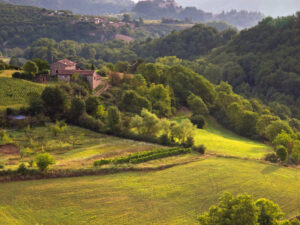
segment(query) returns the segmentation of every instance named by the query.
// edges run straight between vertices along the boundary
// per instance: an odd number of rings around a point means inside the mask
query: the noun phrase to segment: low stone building
[[[76,68],[76,63],[71,61],[67,59],[64,59],[50,65],[50,75],[53,76],[57,76],[57,79],[60,81],[70,82],[71,80],[72,75],[77,73],[78,74],[89,82],[91,88],[94,89],[98,87],[101,83],[102,79],[102,77],[95,72],[97,71],[89,70],[81,70]]]

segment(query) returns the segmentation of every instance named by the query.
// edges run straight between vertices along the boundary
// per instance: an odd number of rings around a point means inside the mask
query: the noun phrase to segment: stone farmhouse
[[[71,61],[67,59],[64,59],[59,61],[52,64],[51,63],[50,70],[50,75],[54,77],[55,75],[59,81],[71,82],[71,76],[76,73],[78,73],[81,77],[86,78],[89,83],[91,88],[94,89],[98,87],[101,83],[102,81],[102,77],[95,72],[97,71],[89,70],[81,70],[76,68],[76,63]]]

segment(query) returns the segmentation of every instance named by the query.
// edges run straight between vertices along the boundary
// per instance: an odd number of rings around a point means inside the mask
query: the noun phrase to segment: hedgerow
[[[136,164],[145,162],[157,159],[183,154],[187,154],[191,152],[191,148],[186,148],[177,147],[173,148],[166,148],[158,149],[151,151],[142,152],[136,153],[131,154],[126,157],[117,157],[113,159],[102,159],[94,162],[94,166],[98,166],[105,165],[110,163],[117,164],[131,163]]]

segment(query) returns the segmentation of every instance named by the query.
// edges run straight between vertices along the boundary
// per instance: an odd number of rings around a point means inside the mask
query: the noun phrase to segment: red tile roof
[[[79,73],[80,75],[91,76],[93,75],[95,71],[89,70],[58,70],[57,73],[59,75],[73,75],[75,73]]]
[[[77,63],[71,61],[67,59],[64,59],[59,61],[56,63],[60,63],[68,66],[73,66],[77,64]]]

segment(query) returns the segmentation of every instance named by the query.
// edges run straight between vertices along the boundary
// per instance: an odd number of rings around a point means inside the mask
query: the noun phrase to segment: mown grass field
[[[156,172],[138,173],[134,172],[100,176],[32,181],[5,183],[0,184],[0,224],[105,224],[195,224],[197,215],[207,210],[212,204],[216,203],[218,197],[223,191],[228,191],[234,194],[245,193],[253,195],[255,199],[263,197],[270,199],[279,204],[282,209],[286,214],[286,219],[300,214],[300,174],[298,170],[260,163],[252,160],[230,159],[211,157],[196,162]]]
[[[29,93],[32,92],[42,93],[43,89],[44,89],[45,85],[35,83],[28,81],[17,79],[9,78],[10,74],[6,70],[3,75],[0,74],[0,110],[9,107],[13,108],[17,108],[23,106],[27,104],[27,100],[26,100]]]
[[[272,152],[272,147],[259,142],[248,139],[240,136],[230,131],[219,124],[212,118],[207,118],[207,126],[203,129],[197,129],[195,136],[195,144],[198,145],[204,144],[207,148],[207,153],[210,153],[227,156],[231,156],[243,158],[260,159],[264,158],[265,154]],[[174,119],[179,121],[185,118],[185,116],[180,116]]]

